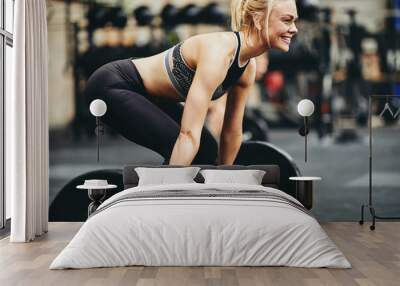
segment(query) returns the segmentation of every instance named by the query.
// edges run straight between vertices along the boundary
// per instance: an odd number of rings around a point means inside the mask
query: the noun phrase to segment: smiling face
[[[276,1],[271,11],[268,23],[268,28],[265,20],[264,34],[266,38],[268,32],[268,37],[266,40],[267,44],[269,38],[269,48],[274,48],[285,52],[289,51],[289,47],[292,37],[297,33],[297,29],[295,23],[298,17],[295,1],[291,0],[286,0],[282,1]]]

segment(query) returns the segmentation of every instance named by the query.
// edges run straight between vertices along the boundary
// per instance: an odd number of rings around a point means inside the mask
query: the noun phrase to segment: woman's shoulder
[[[234,41],[235,39],[235,37],[234,32],[228,31],[219,31],[217,32],[204,33],[196,35],[195,35],[189,38],[190,39],[195,39],[201,41],[209,41],[213,43],[217,43],[223,41]]]
[[[211,52],[215,52],[221,55],[222,57],[225,53],[228,57],[235,52],[237,43],[236,37],[233,32],[223,31],[225,32],[218,32],[206,33],[193,36],[185,40],[185,44],[199,51],[204,50]]]

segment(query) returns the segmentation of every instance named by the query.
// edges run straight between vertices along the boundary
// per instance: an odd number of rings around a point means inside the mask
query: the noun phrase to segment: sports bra
[[[173,85],[180,96],[185,100],[193,80],[195,74],[195,70],[191,69],[186,63],[182,56],[181,49],[182,42],[173,47],[165,54],[164,59],[164,66]],[[228,70],[225,78],[221,84],[217,87],[212,96],[211,100],[215,100],[222,96],[227,90],[235,84],[242,74],[247,66],[249,61],[242,67],[239,66],[239,57],[241,45],[240,37],[238,32],[234,32],[237,38],[238,44],[235,52],[235,56]],[[171,52],[172,52],[172,60],[173,66],[172,69],[168,59]]]

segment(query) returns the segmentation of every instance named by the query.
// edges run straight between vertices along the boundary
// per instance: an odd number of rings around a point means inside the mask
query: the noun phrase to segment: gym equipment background
[[[248,103],[245,120],[245,140],[258,140],[272,143],[291,155],[303,175],[319,176],[324,179],[316,185],[313,213],[321,220],[359,220],[359,207],[368,197],[368,96],[374,94],[390,94],[400,96],[400,1],[396,0],[326,0],[316,1],[298,0],[299,19],[299,33],[287,54],[274,51],[257,59],[259,64],[258,79]],[[98,169],[121,169],[124,164],[160,164],[164,160],[158,154],[128,141],[106,127],[100,147],[101,159],[97,164],[95,120],[83,102],[82,92],[88,76],[100,65],[116,59],[147,56],[168,48],[194,34],[229,29],[228,16],[229,1],[119,1],[60,1],[50,0],[48,5],[49,66],[50,180],[50,203],[62,188],[79,175]],[[400,166],[398,159],[399,131],[399,116],[394,116],[387,112],[380,116],[386,102],[382,100],[375,103],[372,119],[375,137],[375,151],[377,155],[374,182],[379,189],[375,192],[376,208],[387,216],[398,216],[400,197],[398,193]],[[304,163],[303,138],[297,133],[303,119],[297,114],[297,103],[302,99],[311,99],[315,105],[315,112],[311,119],[311,128],[308,140],[308,162]],[[388,102],[395,112],[400,106],[400,98],[395,97]]]

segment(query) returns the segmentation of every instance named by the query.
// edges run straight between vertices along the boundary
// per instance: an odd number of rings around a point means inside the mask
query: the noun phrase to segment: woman
[[[298,32],[294,22],[298,19],[295,0],[234,0],[231,7],[233,32],[220,32],[197,35],[192,37],[164,52],[150,57],[133,60],[129,59],[112,62],[101,67],[89,78],[86,90],[88,103],[97,98],[104,100],[109,108],[102,120],[107,124],[118,131],[126,138],[161,154],[170,165],[209,164],[233,164],[242,141],[242,122],[246,98],[254,81],[256,68],[254,58],[271,48],[288,51],[291,38]],[[203,127],[210,101],[217,99],[227,94],[225,113],[220,138],[219,156],[217,160],[218,148],[217,143],[210,133]],[[185,102],[184,107],[178,102]]]

